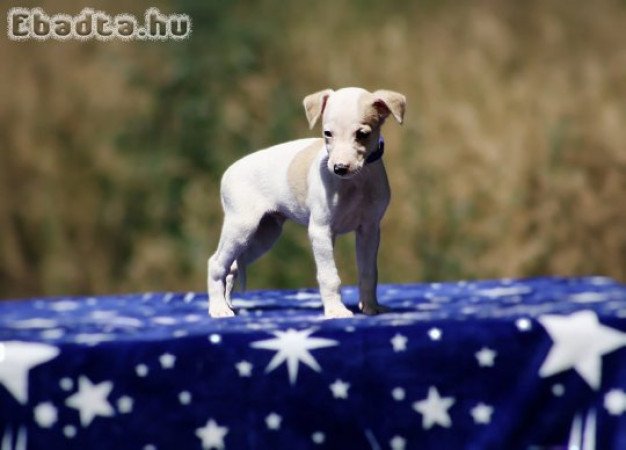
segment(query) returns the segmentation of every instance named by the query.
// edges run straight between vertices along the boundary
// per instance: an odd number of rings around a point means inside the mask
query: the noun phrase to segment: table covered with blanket
[[[209,319],[206,293],[146,293],[110,296],[34,299],[0,302],[0,450],[52,449],[109,450],[305,449],[536,450],[547,449],[626,450],[626,286],[604,277],[587,277],[391,285],[379,286],[379,301],[392,311],[374,318],[358,314],[352,319],[323,320],[318,290],[248,292],[235,297],[236,318]],[[355,288],[343,289],[344,300],[354,311],[359,298]]]

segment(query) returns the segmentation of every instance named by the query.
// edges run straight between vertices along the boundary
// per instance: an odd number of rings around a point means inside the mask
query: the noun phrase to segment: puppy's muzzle
[[[349,165],[339,163],[334,165],[333,169],[335,174],[340,176],[344,176],[348,173],[349,169]]]

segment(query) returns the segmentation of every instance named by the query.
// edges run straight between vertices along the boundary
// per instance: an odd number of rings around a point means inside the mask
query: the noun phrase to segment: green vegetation
[[[626,49],[622,35],[626,25],[626,3],[617,1],[493,2],[372,1],[318,2],[174,0],[133,4],[133,8],[112,3],[107,13],[130,12],[140,17],[148,6],[159,6],[163,13],[185,12],[193,18],[194,32],[187,42],[15,42],[0,40],[0,191],[0,298],[31,295],[204,289],[206,260],[217,244],[222,215],[218,192],[220,175],[229,164],[250,151],[290,139],[313,135],[307,128],[300,99],[321,88],[357,85],[372,89],[387,88],[406,93],[409,102],[405,126],[386,124],[386,162],[394,196],[385,220],[379,265],[381,283],[507,276],[602,274],[626,280]],[[290,225],[276,248],[249,270],[249,288],[315,286],[314,268],[305,230]],[[352,236],[339,239],[336,254],[345,284],[356,282]],[[78,13],[74,1],[39,3],[48,13]]]

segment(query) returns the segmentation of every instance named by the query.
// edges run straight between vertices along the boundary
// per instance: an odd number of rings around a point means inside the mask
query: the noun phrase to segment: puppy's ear
[[[327,100],[330,95],[334,92],[332,89],[326,89],[309,95],[304,98],[303,103],[307,119],[308,120],[310,129],[312,129],[319,118],[322,114],[326,105]]]
[[[399,93],[388,90],[378,90],[373,93],[374,99],[374,106],[379,112],[382,118],[386,118],[391,113],[397,121],[398,123],[402,124],[404,117],[406,105],[406,97]]]

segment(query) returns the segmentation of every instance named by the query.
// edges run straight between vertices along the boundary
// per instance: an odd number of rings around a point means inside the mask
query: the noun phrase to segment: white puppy
[[[406,101],[404,95],[383,89],[372,93],[363,89],[350,87],[334,91],[329,89],[308,95],[303,102],[311,129],[322,116],[323,137],[296,140],[255,152],[234,163],[224,173],[221,184],[221,198],[225,216],[218,248],[208,261],[209,314],[213,317],[234,316],[230,296],[236,277],[245,287],[245,267],[270,249],[280,235],[284,221],[290,219],[307,227],[317,269],[317,275],[325,316],[329,318],[350,317],[353,313],[343,305],[340,294],[340,282],[333,254],[335,236],[356,230],[356,252],[359,277],[360,309],[366,314],[376,314],[383,311],[377,300],[377,255],[380,237],[379,225],[390,200],[389,184],[381,157],[384,149],[380,128],[390,114],[402,124]]]

